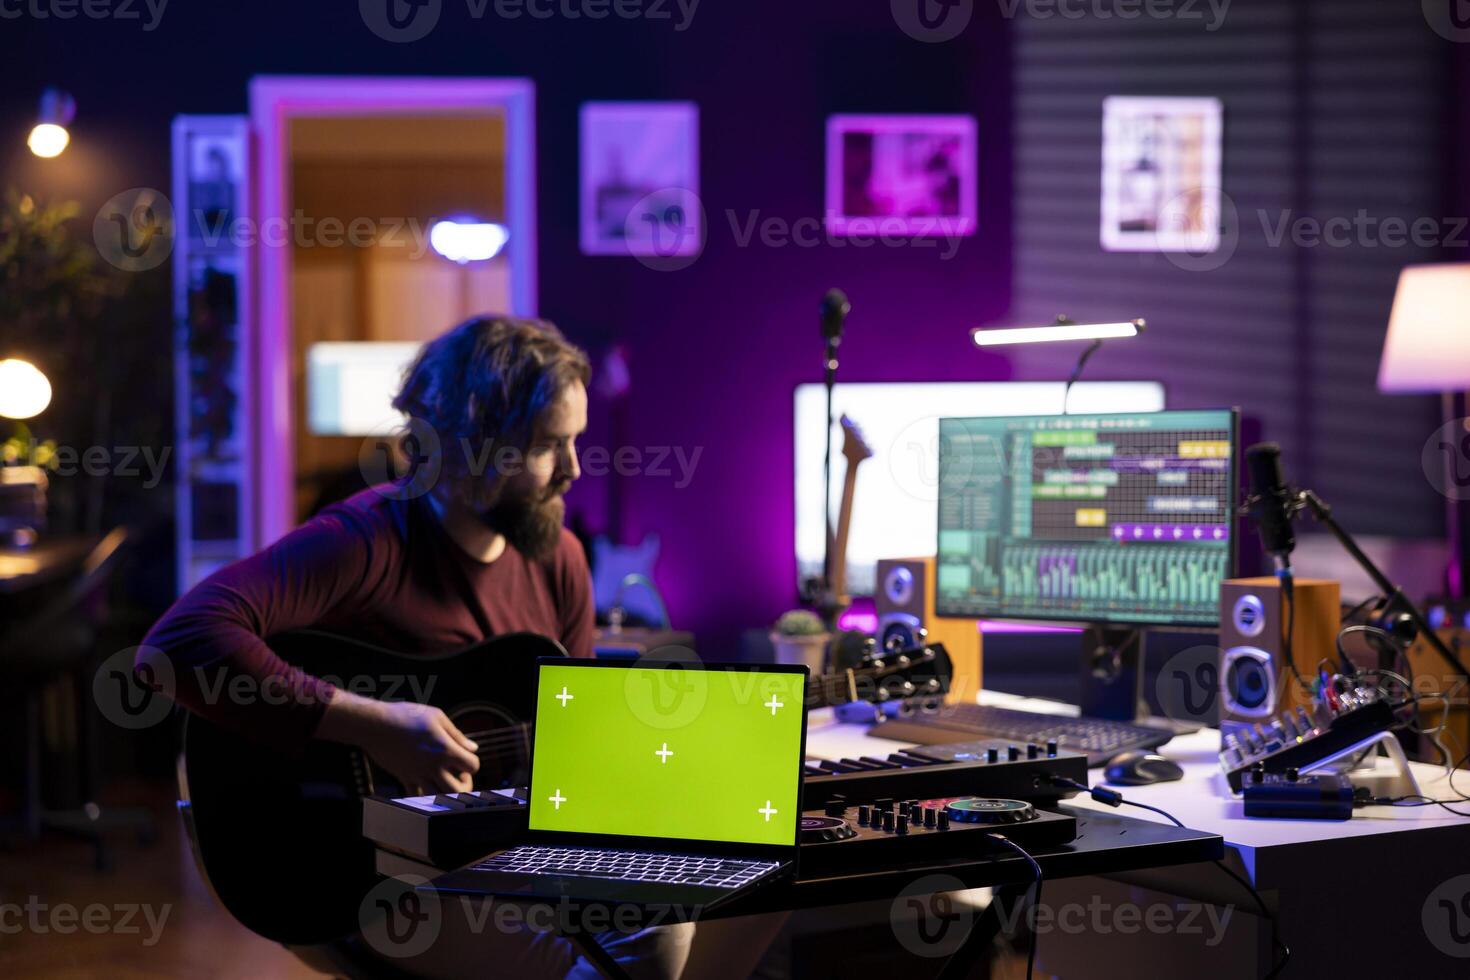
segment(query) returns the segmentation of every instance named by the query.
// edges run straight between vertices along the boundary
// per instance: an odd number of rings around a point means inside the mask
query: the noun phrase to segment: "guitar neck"
[[[834,599],[842,605],[846,605],[846,587],[847,551],[857,473],[857,464],[849,462],[844,479],[844,483],[832,553],[832,566],[829,570],[829,586]]]
[[[853,700],[852,692],[853,688],[850,673],[845,671],[840,673],[822,675],[810,678],[807,684],[806,693],[807,702],[810,709],[829,707],[847,703]]]

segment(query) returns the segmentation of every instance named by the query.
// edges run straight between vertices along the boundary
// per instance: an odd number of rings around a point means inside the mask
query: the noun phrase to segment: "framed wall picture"
[[[828,118],[827,135],[825,208],[829,232],[844,236],[881,234],[950,236],[974,234],[976,222],[977,180],[977,135],[975,118],[962,115],[837,115]]]
[[[639,103],[591,102],[582,105],[580,118],[580,241],[583,254],[668,257],[698,255],[704,241],[703,212],[699,199],[698,110],[694,103]]]
[[[1107,251],[1126,251],[1210,253],[1219,248],[1221,215],[1222,102],[1215,98],[1145,97],[1114,96],[1104,100],[1102,165],[1101,242]]]

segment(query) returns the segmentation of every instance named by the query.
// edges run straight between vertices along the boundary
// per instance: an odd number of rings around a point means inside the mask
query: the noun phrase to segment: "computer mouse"
[[[1179,780],[1183,775],[1183,768],[1173,761],[1157,754],[1139,751],[1121,753],[1106,766],[1105,781],[1111,784],[1133,786]]]

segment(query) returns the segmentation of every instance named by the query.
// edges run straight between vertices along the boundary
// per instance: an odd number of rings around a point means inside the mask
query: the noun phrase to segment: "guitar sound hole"
[[[498,706],[484,703],[459,706],[449,715],[455,726],[479,746],[480,768],[474,779],[476,789],[492,789],[527,785],[529,778],[530,738],[529,727]]]

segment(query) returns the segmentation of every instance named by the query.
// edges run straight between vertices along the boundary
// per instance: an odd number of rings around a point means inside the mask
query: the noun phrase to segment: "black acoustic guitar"
[[[359,929],[359,904],[379,880],[374,869],[374,847],[362,834],[362,799],[368,795],[405,796],[403,787],[356,749],[313,739],[300,755],[288,755],[192,715],[186,718],[179,765],[180,805],[200,869],[221,904],[243,925],[267,939],[289,944],[318,944],[350,935]],[[437,706],[480,747],[481,767],[474,780],[477,790],[528,784],[530,729],[538,657],[566,655],[553,640],[529,633],[508,634],[451,654],[407,657],[371,645],[320,632],[301,631],[270,638],[270,647],[286,662],[352,691],[385,700],[410,700]],[[811,679],[806,702],[812,709],[857,700],[880,701],[947,690],[951,665],[941,645],[884,655],[854,669]]]

